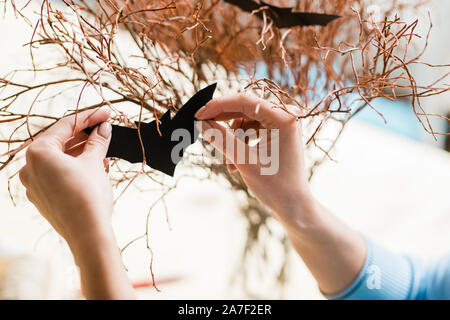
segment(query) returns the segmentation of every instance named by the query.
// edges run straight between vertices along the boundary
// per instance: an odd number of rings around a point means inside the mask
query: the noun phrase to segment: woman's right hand
[[[248,187],[255,196],[272,210],[276,218],[282,223],[288,234],[293,246],[318,282],[323,293],[334,294],[342,291],[352,283],[359,273],[365,261],[366,249],[365,241],[360,234],[350,229],[316,201],[311,194],[308,184],[304,158],[301,123],[297,119],[300,110],[288,106],[288,112],[268,102],[249,95],[237,95],[213,100],[196,113],[197,119],[204,120],[200,129],[204,138],[223,154],[233,163],[227,166],[232,170],[238,170]],[[216,139],[210,139],[209,128],[219,130],[224,140],[233,139],[236,144],[245,147],[246,153],[255,152],[260,148],[272,149],[271,159],[276,161],[276,154],[279,158],[278,169],[270,175],[262,174],[263,160],[259,155],[257,164],[239,163],[236,156],[226,148],[226,143]],[[278,129],[279,139],[273,133],[270,139],[275,139],[274,143],[261,141],[255,146],[249,145],[215,121],[235,119],[231,129],[244,128],[242,129],[255,128]]]
[[[240,94],[212,100],[197,112],[196,118],[203,121],[200,127],[203,136],[231,162],[228,166],[229,170],[238,170],[248,187],[259,200],[273,210],[277,218],[287,227],[299,222],[299,214],[310,209],[314,202],[309,190],[304,160],[301,122],[296,118],[300,113],[299,109],[292,106],[285,110],[271,103],[248,94]],[[240,139],[229,130],[215,121],[224,121],[233,119],[232,129],[242,128],[244,132],[249,129],[268,129],[267,140],[260,140],[257,145],[252,146]],[[247,154],[257,155],[257,164],[249,164],[247,158],[244,164],[239,162],[236,150],[226,150],[226,139],[231,139],[239,146],[243,147]],[[270,155],[269,159],[278,163],[271,163],[272,171],[263,169],[269,166],[263,164],[267,159],[262,159],[260,154],[266,154]],[[222,135],[222,139],[212,139],[210,129],[216,129]],[[304,209],[299,211],[299,205]],[[302,221],[306,218],[302,216]]]

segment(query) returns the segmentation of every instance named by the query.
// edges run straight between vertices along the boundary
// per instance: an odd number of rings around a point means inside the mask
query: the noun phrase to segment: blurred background
[[[443,135],[435,138],[425,132],[406,101],[391,102],[380,99],[374,104],[387,120],[387,124],[368,107],[348,124],[333,153],[336,162],[329,161],[318,169],[312,181],[312,187],[317,198],[348,224],[394,251],[418,256],[426,260],[448,252],[450,240],[450,163],[449,144]],[[138,240],[124,251],[124,261],[141,299],[205,299],[258,298],[323,299],[314,280],[299,258],[291,251],[287,285],[281,290],[274,290],[264,282],[265,274],[260,274],[250,282],[252,294],[232,280],[238,269],[247,229],[239,214],[238,198],[225,186],[215,181],[200,181],[186,180],[166,198],[168,217],[162,203],[153,209],[150,218],[150,238],[153,255],[153,269],[160,293],[152,287],[149,266],[151,257],[144,240]],[[17,176],[8,183],[8,172],[0,172],[0,299],[62,299],[81,298],[77,270],[66,245],[27,201]],[[150,204],[161,195],[157,192],[143,192],[132,185],[117,203],[113,220],[118,239],[122,247],[145,232],[145,220]],[[12,70],[30,67],[29,51],[24,46],[33,30],[9,11],[0,20],[0,73],[3,75]],[[431,14],[434,26],[431,35],[429,48],[424,60],[437,64],[450,63],[449,23],[450,3],[445,0],[435,0],[425,7]],[[422,101],[430,113],[450,114],[450,95],[442,95]],[[441,119],[434,119],[433,126],[436,131],[449,132],[448,123]],[[421,79],[436,79],[435,75],[413,70]],[[18,190],[13,203],[7,189]],[[419,33],[424,34],[428,25],[424,19]],[[0,136],[6,135],[0,123]],[[276,251],[270,259],[277,260]],[[418,18],[411,13],[411,20]]]

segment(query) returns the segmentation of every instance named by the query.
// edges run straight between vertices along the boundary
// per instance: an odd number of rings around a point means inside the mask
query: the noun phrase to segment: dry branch
[[[444,134],[433,131],[429,118],[439,116],[425,112],[421,99],[448,91],[450,86],[444,83],[449,73],[429,85],[419,84],[410,70],[412,65],[421,64],[430,68],[448,68],[448,65],[433,65],[421,60],[428,44],[428,35],[417,35],[416,28],[421,21],[406,23],[399,18],[406,5],[393,1],[383,9],[385,17],[382,21],[374,21],[374,17],[368,14],[366,2],[361,0],[298,1],[297,10],[337,14],[343,17],[325,27],[297,27],[289,29],[276,29],[269,16],[258,17],[220,0],[181,0],[177,1],[111,0],[85,1],[64,0],[63,4],[43,0],[28,44],[33,66],[32,70],[13,72],[0,79],[0,124],[7,125],[9,136],[0,138],[0,144],[5,146],[0,163],[0,171],[17,160],[30,141],[63,115],[76,113],[82,110],[104,106],[111,108],[113,122],[129,125],[135,120],[146,121],[159,117],[167,110],[176,110],[188,96],[207,84],[218,81],[221,94],[238,91],[250,91],[269,100],[287,112],[286,105],[290,104],[301,108],[306,129],[308,150],[318,147],[325,153],[311,165],[311,172],[327,158],[348,120],[365,107],[369,107],[383,117],[371,104],[374,99],[410,99],[412,108],[425,130],[433,135]],[[239,175],[229,173],[226,168],[200,156],[191,155],[185,167],[202,167],[212,176],[225,178],[231,189],[244,194],[247,200],[242,207],[243,216],[248,220],[249,231],[244,253],[244,264],[252,251],[265,247],[260,238],[262,231],[268,229],[269,212],[253,198]],[[129,168],[123,170],[119,161],[112,161],[113,185],[130,184],[138,176],[144,176],[159,183],[164,194],[175,188],[182,175],[168,187],[153,170]],[[343,126],[333,141],[326,146],[320,146],[317,139],[328,121],[337,121]],[[59,112],[46,111],[45,105],[62,95],[73,95],[71,102],[60,106]],[[33,20],[33,13],[26,2],[18,5],[12,0],[10,4],[17,16]],[[60,52],[60,58],[52,61],[38,62],[38,52]],[[415,54],[411,48],[422,36],[426,40],[423,49]],[[13,79],[18,74],[29,73],[36,80],[19,82]],[[283,280],[286,271],[283,263],[274,279]],[[291,1],[270,1],[273,5],[288,6]],[[283,235],[278,241],[287,249],[288,243]],[[33,102],[26,106],[21,105],[24,96]],[[144,236],[150,250],[148,225]]]

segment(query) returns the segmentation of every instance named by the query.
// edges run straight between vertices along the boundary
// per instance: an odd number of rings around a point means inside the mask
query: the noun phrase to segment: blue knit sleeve
[[[425,271],[422,282],[421,289],[421,293],[419,298],[423,299],[432,300],[450,300],[450,254],[448,254],[443,257],[432,261]]]
[[[426,266],[418,259],[392,253],[367,239],[367,253],[365,262],[363,267],[356,279],[348,288],[336,295],[326,297],[330,299],[363,300],[404,300],[427,299],[450,299],[450,254],[433,262]]]

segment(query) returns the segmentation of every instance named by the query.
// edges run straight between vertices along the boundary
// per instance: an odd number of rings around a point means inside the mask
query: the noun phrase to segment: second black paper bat
[[[155,120],[148,123],[140,122],[140,134],[144,148],[146,164],[155,169],[171,176],[174,175],[176,165],[181,159],[186,148],[197,140],[199,133],[195,125],[195,113],[212,99],[216,87],[216,83],[209,86],[199,91],[193,96],[183,105],[172,119],[168,110],[161,118],[159,125],[159,131]],[[118,158],[126,160],[132,163],[138,163],[143,161],[143,155],[141,143],[139,138],[138,129],[114,125],[112,125],[112,136],[108,151],[106,156]],[[177,134],[175,141],[172,141],[172,133],[178,129],[184,129],[183,135],[190,140],[181,142],[177,138],[182,139]],[[89,135],[93,128],[89,128],[84,130]],[[174,149],[177,157],[172,157]],[[135,122],[138,127],[139,123]]]
[[[278,28],[288,28],[296,26],[309,26],[316,25],[325,26],[330,22],[340,17],[337,15],[303,12],[295,12],[293,8],[284,8],[275,6],[256,0],[223,0],[226,2],[236,6],[249,13],[267,6],[266,13]],[[263,18],[263,13],[260,11],[255,14],[261,19]]]

